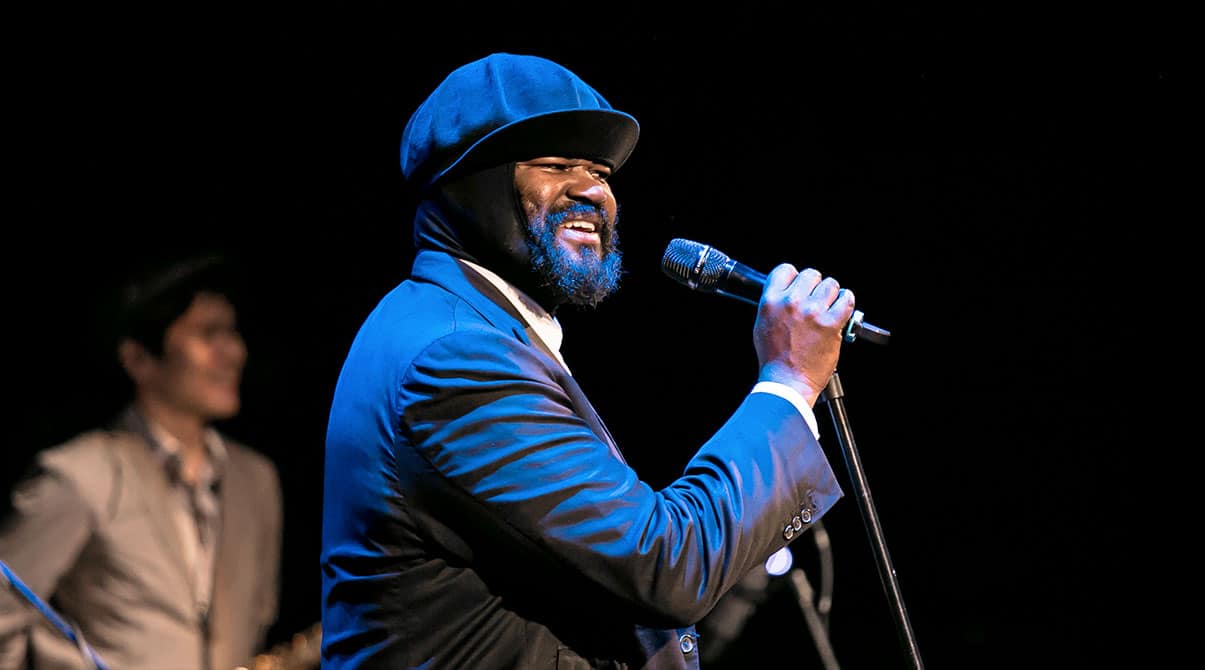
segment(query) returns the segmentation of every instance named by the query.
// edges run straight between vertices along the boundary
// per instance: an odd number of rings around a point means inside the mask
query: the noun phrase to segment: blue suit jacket
[[[324,668],[685,668],[699,665],[693,627],[729,588],[825,513],[843,495],[826,458],[797,409],[771,394],[751,394],[687,465],[681,478],[662,490],[653,490],[629,467],[578,385],[491,284],[447,254],[422,250],[409,278],[381,299],[353,340],[333,397],[326,447],[322,559]]]

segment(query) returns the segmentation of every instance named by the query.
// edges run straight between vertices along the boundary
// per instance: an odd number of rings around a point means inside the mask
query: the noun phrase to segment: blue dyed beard
[[[557,302],[593,307],[618,288],[622,270],[622,254],[618,246],[618,233],[613,223],[600,227],[601,256],[597,256],[592,248],[582,248],[580,256],[559,246],[556,240],[556,233],[561,223],[572,215],[598,211],[581,204],[550,214],[545,220],[528,223],[527,234],[533,268],[543,284],[553,295]]]

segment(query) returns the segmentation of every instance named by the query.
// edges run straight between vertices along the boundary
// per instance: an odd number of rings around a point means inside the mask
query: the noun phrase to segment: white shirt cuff
[[[796,407],[807,423],[816,439],[820,437],[816,418],[813,409],[806,402],[802,394],[789,386],[777,382],[763,381],[755,384],[750,393],[764,392],[782,397]]]

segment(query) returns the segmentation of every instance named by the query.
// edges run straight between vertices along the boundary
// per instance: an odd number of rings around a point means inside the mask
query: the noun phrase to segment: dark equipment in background
[[[818,594],[808,578],[805,569],[796,563],[790,548],[784,548],[769,559],[764,567],[755,569],[722,598],[714,609],[699,624],[701,662],[707,666],[725,667],[729,653],[745,631],[747,625],[759,607],[777,595],[782,588],[790,588],[806,622],[825,670],[840,670],[829,635],[829,614],[832,604],[834,564],[829,536],[821,520],[812,525],[811,531],[818,553],[820,588]]]

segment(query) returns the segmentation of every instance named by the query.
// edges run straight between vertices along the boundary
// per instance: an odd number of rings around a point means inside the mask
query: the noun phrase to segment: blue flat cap
[[[512,161],[549,155],[595,160],[616,170],[629,158],[639,136],[639,125],[632,115],[613,109],[606,99],[574,73],[550,60],[537,56],[496,53],[453,70],[411,116],[403,133],[400,158],[404,178],[425,187],[449,176]]]

